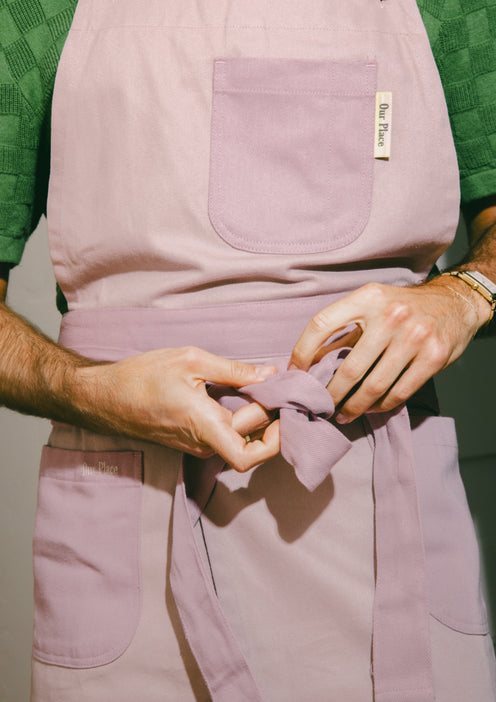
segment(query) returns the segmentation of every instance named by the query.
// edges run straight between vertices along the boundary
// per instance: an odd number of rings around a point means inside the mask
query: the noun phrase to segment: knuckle
[[[357,416],[361,414],[363,410],[363,403],[353,397],[352,396],[339,410],[339,414],[347,418],[353,417]]]
[[[192,365],[197,364],[200,357],[200,349],[194,346],[187,346],[182,348],[183,358],[186,364]]]
[[[381,406],[384,411],[388,411],[393,409],[406,402],[413,392],[405,387],[395,387],[389,391],[387,395],[381,403]]]
[[[376,398],[380,397],[387,391],[388,387],[388,383],[383,378],[379,377],[370,377],[366,383],[366,387],[368,394]]]
[[[432,324],[429,320],[424,320],[416,322],[412,327],[409,333],[410,339],[415,342],[421,343],[427,340],[430,336],[432,332]]]
[[[387,317],[391,323],[396,324],[403,322],[411,316],[412,312],[411,306],[407,301],[394,300],[388,305],[387,312]]]
[[[445,344],[439,341],[433,341],[430,346],[429,351],[429,359],[432,365],[436,366],[443,365],[446,361],[449,355],[449,352]]]
[[[235,359],[230,359],[230,369],[232,377],[251,377],[254,371],[253,367],[247,364]]]
[[[395,394],[391,393],[380,403],[381,411],[390,411],[397,407],[398,405],[402,404],[403,400],[398,397]]]
[[[393,408],[400,404],[404,403],[410,397],[413,392],[406,388],[398,388],[391,392],[390,397],[391,402],[393,403]]]
[[[215,453],[213,449],[209,447],[199,447],[192,449],[191,453],[195,456],[201,459],[206,459],[211,457]]]
[[[303,363],[303,355],[299,345],[297,343],[293,349],[291,357],[291,364],[296,366],[297,368],[301,366]]]
[[[244,459],[240,457],[233,460],[230,465],[236,471],[240,473],[245,473],[250,467],[249,463]]]
[[[359,380],[362,376],[362,371],[358,362],[350,355],[341,365],[340,369],[340,373],[345,380],[355,382]]]
[[[355,292],[361,296],[366,296],[369,302],[378,304],[384,299],[385,295],[385,290],[383,285],[379,283],[375,282],[370,282],[361,287],[361,288]]]
[[[318,332],[322,332],[327,330],[327,316],[325,310],[321,310],[312,317],[310,321],[310,327],[314,330]]]

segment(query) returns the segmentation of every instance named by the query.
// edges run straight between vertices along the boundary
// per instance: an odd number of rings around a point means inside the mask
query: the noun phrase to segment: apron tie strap
[[[430,649],[424,556],[408,412],[404,406],[395,412],[365,415],[374,441],[373,482],[375,514],[376,586],[374,602],[372,654],[375,702],[434,702]],[[261,702],[261,697],[244,656],[225,617],[196,543],[193,528],[212,492],[218,474],[226,463],[217,455],[204,461],[186,455],[177,480],[174,504],[171,575],[171,585],[186,635],[214,702]],[[342,349],[329,353],[307,372],[296,370],[283,371],[261,383],[245,386],[237,392],[229,388],[213,387],[210,392],[225,406],[229,407],[235,397],[239,407],[239,393],[258,402],[268,409],[280,409],[281,454],[293,467],[300,482],[312,492],[320,485],[334,465],[352,445],[338,427],[329,421],[336,409],[326,387],[348,350]]]

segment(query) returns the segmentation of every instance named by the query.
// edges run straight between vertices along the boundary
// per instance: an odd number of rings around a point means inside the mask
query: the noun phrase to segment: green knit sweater
[[[50,112],[55,74],[62,49],[71,23],[77,0],[0,0],[0,261],[15,264],[19,262],[27,239],[46,209],[49,168]],[[459,161],[463,201],[469,201],[496,193],[496,0],[417,0],[444,86]]]

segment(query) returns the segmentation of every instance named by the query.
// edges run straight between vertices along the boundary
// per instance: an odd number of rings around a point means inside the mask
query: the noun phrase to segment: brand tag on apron
[[[376,99],[375,126],[375,135],[374,158],[385,159],[390,159],[391,141],[392,109],[392,92],[376,92]]]

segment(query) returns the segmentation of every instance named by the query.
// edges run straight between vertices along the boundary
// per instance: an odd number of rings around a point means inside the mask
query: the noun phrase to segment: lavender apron
[[[96,2],[80,0],[57,74],[53,107],[52,170],[49,197],[49,239],[55,272],[70,307],[61,329],[61,342],[92,358],[114,360],[153,348],[194,344],[224,356],[277,363],[283,371],[293,344],[313,312],[370,280],[401,286],[421,281],[453,237],[458,213],[458,174],[442,90],[416,3],[373,0],[281,2],[221,0],[203,5],[193,0]],[[405,407],[390,416],[369,417],[341,430],[329,421],[333,410],[324,387],[340,358],[330,358],[310,376],[281,373],[275,384],[245,389],[245,394],[280,409],[284,434],[282,455],[242,476],[215,459],[200,465],[165,447],[56,425],[42,457],[34,553],[35,577],[33,700],[265,700],[405,701],[494,699],[494,676],[484,607],[480,598],[477,549],[456,462],[456,442],[451,419],[417,415],[410,422]],[[393,99],[391,158],[374,160],[375,91],[391,91]],[[242,401],[226,389],[213,389],[226,404]]]

